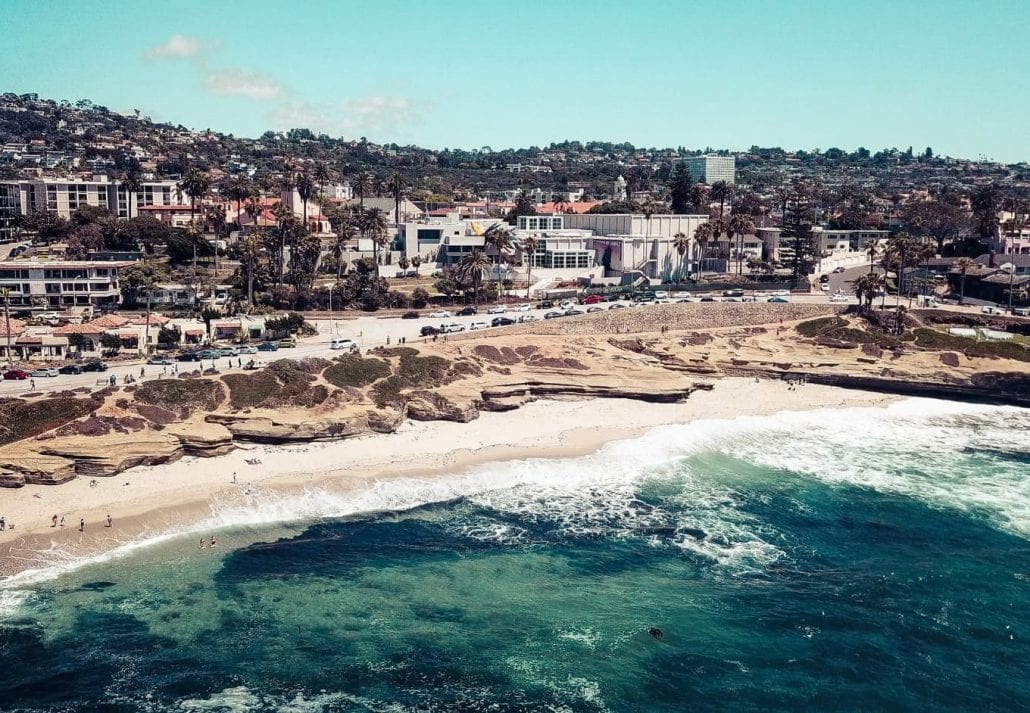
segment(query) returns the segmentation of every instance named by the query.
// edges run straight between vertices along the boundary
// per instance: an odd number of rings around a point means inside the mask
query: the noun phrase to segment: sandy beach
[[[312,488],[333,492],[351,492],[393,479],[455,476],[481,463],[533,457],[571,457],[591,453],[610,441],[633,437],[656,426],[708,418],[720,419],[822,408],[887,405],[895,397],[809,384],[790,390],[784,382],[730,378],[714,381],[714,390],[695,392],[685,403],[653,404],[621,399],[540,400],[508,413],[486,413],[471,423],[406,421],[394,434],[376,434],[346,440],[284,446],[251,445],[219,458],[184,458],[172,464],[135,468],[110,478],[80,478],[59,486],[32,485],[0,493],[0,514],[16,527],[0,532],[0,574],[7,575],[57,559],[70,559],[144,538],[185,531],[227,507],[246,507],[255,495],[299,493]],[[51,527],[53,515],[64,519],[64,526]],[[84,532],[79,532],[80,519],[85,521]],[[105,526],[109,514],[113,525]]]

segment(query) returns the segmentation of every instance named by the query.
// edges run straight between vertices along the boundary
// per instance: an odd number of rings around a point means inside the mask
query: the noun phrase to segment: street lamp
[[[330,331],[331,335],[335,334],[333,318],[332,301],[332,294],[333,290],[336,285],[337,284],[333,283],[328,286],[329,296],[329,311]]]
[[[1000,270],[1009,274],[1010,280],[1008,294],[1008,310],[1010,315],[1011,315],[1013,307],[1014,278],[1016,270],[1014,263],[1008,262],[999,267]]]

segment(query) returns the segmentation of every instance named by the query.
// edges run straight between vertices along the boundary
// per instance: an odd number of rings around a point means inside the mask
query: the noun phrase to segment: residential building
[[[106,176],[94,176],[94,179],[64,178],[41,178],[17,182],[20,192],[18,209],[21,214],[28,215],[44,210],[55,213],[67,219],[78,208],[88,206],[103,208],[122,218],[138,217],[142,208],[153,206],[188,206],[189,198],[179,191],[175,181],[152,181],[143,183],[140,191],[129,195],[121,183],[112,181]]]
[[[20,191],[19,184],[15,182],[0,182],[0,244],[12,242],[16,239],[18,232],[16,224],[19,213],[20,199]]]
[[[688,173],[693,181],[711,185],[722,180],[731,185],[735,184],[735,156],[706,155],[686,158],[686,165]]]
[[[0,261],[0,287],[10,288],[9,298],[11,306],[36,307],[47,309],[61,309],[90,306],[95,308],[114,307],[120,302],[119,270],[132,264],[131,262],[43,261]]]

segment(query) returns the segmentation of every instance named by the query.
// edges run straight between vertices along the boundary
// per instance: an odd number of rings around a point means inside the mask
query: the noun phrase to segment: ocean
[[[385,482],[371,491],[346,495],[313,490],[294,496],[259,494],[248,508],[227,505],[189,535],[169,535],[85,561],[65,561],[0,582],[0,710],[9,711],[909,711],[1030,711],[1030,410],[913,399],[882,408],[831,409],[664,426],[583,457],[496,462],[454,478]],[[199,547],[214,534],[219,547]]]

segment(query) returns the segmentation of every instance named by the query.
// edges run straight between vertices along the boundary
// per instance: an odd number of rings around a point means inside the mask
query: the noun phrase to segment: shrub
[[[175,379],[159,379],[141,383],[135,395],[137,401],[186,414],[195,409],[214,410],[224,401],[224,392],[219,383],[210,379],[179,380]]]
[[[340,388],[353,387],[364,387],[380,379],[390,376],[391,370],[389,363],[381,359],[369,358],[363,358],[357,355],[349,354],[341,357],[333,364],[323,372],[323,377],[330,383]]]
[[[93,411],[100,405],[99,401],[92,399],[64,398],[53,398],[31,401],[13,399],[0,403],[0,446],[40,434],[70,422]]]
[[[257,406],[280,392],[281,384],[270,371],[263,370],[252,374],[230,374],[221,378],[229,390],[230,405],[235,409],[239,410]]]
[[[811,320],[798,324],[796,328],[797,332],[802,336],[812,338],[825,335],[823,334],[831,329],[847,326],[847,322],[839,317],[833,316],[829,316]]]
[[[1030,350],[1015,341],[978,341],[974,339],[947,334],[930,328],[921,328],[914,330],[916,345],[925,349],[936,351],[954,351],[963,352],[969,356],[1002,358],[1026,362],[1030,362]]]

